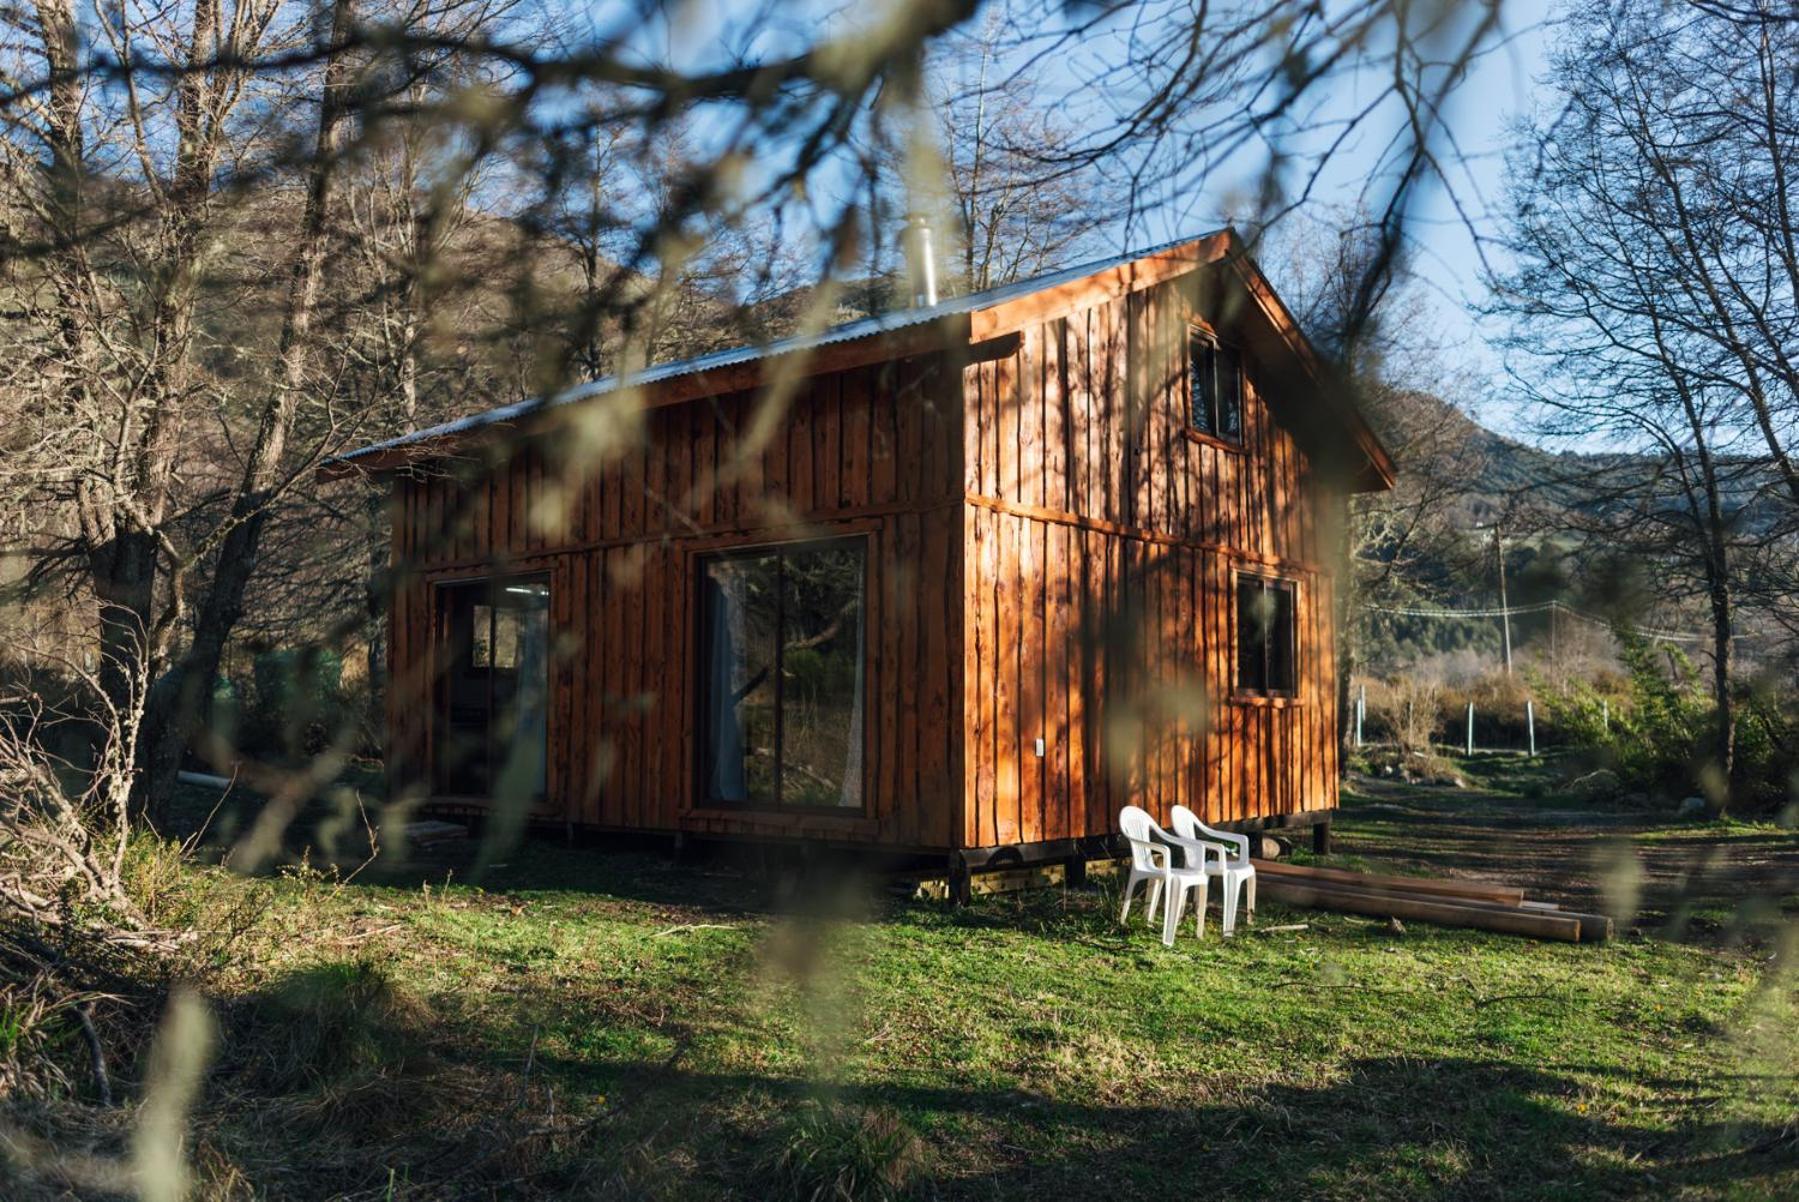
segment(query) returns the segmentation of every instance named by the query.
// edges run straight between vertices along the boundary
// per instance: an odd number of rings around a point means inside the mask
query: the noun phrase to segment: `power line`
[[[1560,602],[1546,602],[1527,605],[1469,609],[1389,607],[1373,605],[1363,605],[1365,609],[1376,612],[1406,616],[1433,618],[1496,618],[1537,613],[1559,606]]]
[[[1559,600],[1552,600],[1524,605],[1460,609],[1441,607],[1436,608],[1387,606],[1364,604],[1363,610],[1391,615],[1431,619],[1469,620],[1474,619],[1496,619],[1558,611],[1570,617],[1610,631],[1621,626],[1650,641],[1682,643],[1710,643],[1712,636],[1642,626],[1632,623],[1620,623],[1583,612]],[[1751,640],[1768,636],[1753,634],[1732,634],[1732,641]]]

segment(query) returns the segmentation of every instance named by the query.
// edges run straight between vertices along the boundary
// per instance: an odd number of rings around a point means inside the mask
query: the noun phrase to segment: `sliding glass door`
[[[706,801],[751,807],[861,808],[863,765],[865,540],[855,539],[760,548],[719,554],[702,560],[700,689],[703,730],[701,776]]]
[[[549,584],[545,577],[516,577],[440,585],[437,590],[437,632],[439,643],[434,785],[439,795],[536,801],[546,792],[549,671]]]

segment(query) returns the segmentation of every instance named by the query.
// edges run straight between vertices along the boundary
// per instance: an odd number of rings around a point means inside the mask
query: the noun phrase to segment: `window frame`
[[[738,814],[784,814],[826,818],[858,819],[870,816],[870,765],[868,753],[875,691],[873,608],[871,604],[871,573],[874,540],[867,531],[816,538],[779,539],[697,548],[691,557],[693,662],[689,673],[695,741],[689,769],[693,773],[692,808]],[[785,643],[777,637],[773,673],[775,680],[775,801],[720,798],[710,792],[708,768],[712,731],[708,629],[710,613],[706,593],[706,566],[713,561],[757,557],[773,552],[777,557],[777,580],[784,583],[785,557],[794,552],[852,546],[861,551],[862,693],[862,778],[858,787],[859,806],[790,804],[782,801],[785,731],[785,687],[781,668]],[[785,587],[776,587],[776,630],[784,624]]]
[[[1232,697],[1247,701],[1274,701],[1294,703],[1298,700],[1301,671],[1298,634],[1300,622],[1301,581],[1292,576],[1272,571],[1237,569],[1232,576],[1233,639],[1231,649]],[[1286,638],[1290,678],[1285,688],[1247,685],[1243,679],[1243,639],[1246,633],[1246,619],[1243,613],[1242,593],[1245,582],[1255,582],[1264,594],[1275,589],[1289,593],[1290,601]],[[1262,643],[1262,675],[1264,682],[1271,679],[1273,638]]]
[[[1208,324],[1189,322],[1186,346],[1185,399],[1182,428],[1188,436],[1235,451],[1243,450],[1247,384],[1244,356],[1238,344],[1222,340]],[[1218,363],[1227,356],[1234,367],[1235,385],[1235,431],[1228,433],[1224,432],[1218,385]],[[1207,412],[1208,426],[1201,426],[1196,420],[1199,398],[1196,394],[1196,381],[1198,374],[1198,355],[1202,349],[1212,354],[1213,384]]]

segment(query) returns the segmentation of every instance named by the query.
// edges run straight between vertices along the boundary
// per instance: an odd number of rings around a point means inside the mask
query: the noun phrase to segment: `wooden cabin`
[[[1336,643],[1331,568],[1346,495],[1392,485],[1390,458],[1326,376],[1289,313],[1229,230],[774,344],[659,367],[363,448],[342,462],[391,481],[393,581],[388,715],[392,788],[446,810],[521,809],[533,821],[703,839],[794,840],[950,857],[952,870],[1086,853],[1112,836],[1119,807],[1136,802],[1163,818],[1176,802],[1237,829],[1326,823],[1338,800]]]

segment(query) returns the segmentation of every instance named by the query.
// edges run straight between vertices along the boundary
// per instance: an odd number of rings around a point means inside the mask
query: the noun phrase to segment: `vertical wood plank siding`
[[[749,392],[648,410],[627,421],[594,409],[594,426],[623,430],[623,440],[599,451],[579,432],[546,445],[520,442],[497,466],[455,465],[396,477],[393,501],[396,580],[391,620],[390,771],[396,791],[429,792],[433,590],[438,581],[547,570],[552,585],[553,654],[547,816],[598,827],[745,836],[805,836],[918,848],[950,848],[959,838],[961,815],[961,726],[963,513],[960,367],[931,356],[818,377],[803,384],[781,417],[757,421],[768,398]],[[868,538],[866,813],[754,813],[705,807],[695,795],[697,700],[692,696],[697,556],[724,546],[847,535]]]
[[[1220,822],[1333,807],[1338,769],[1332,594],[1319,540],[1320,505],[1328,503],[1301,447],[1256,385],[1261,372],[1248,360],[1242,443],[1237,449],[1187,433],[1186,337],[1190,318],[1218,320],[1199,295],[1197,274],[1026,327],[1012,355],[967,367],[964,466],[969,511],[964,549],[966,674],[962,684],[967,749],[962,840],[971,847],[1106,833],[1122,804],[1140,804],[1162,819],[1177,802]],[[1234,573],[1242,569],[1280,575],[1298,582],[1296,697],[1276,701],[1234,698]]]
[[[1248,357],[1241,446],[1228,446],[1187,431],[1186,334],[1193,317],[1231,326],[1199,293],[1203,271],[1081,309],[1051,312],[968,361],[949,352],[812,377],[772,414],[759,393],[730,394],[644,410],[587,402],[587,420],[549,442],[513,442],[508,460],[397,475],[392,499],[396,580],[391,622],[390,770],[396,790],[428,790],[435,584],[508,572],[547,572],[552,583],[553,669],[547,816],[596,827],[746,837],[805,837],[933,851],[1109,833],[1121,804],[1140,803],[1163,819],[1177,802],[1221,822],[1335,806],[1338,765],[1332,583],[1322,570],[1321,507],[1336,503],[1282,414],[1307,408],[1307,397],[1265,396],[1257,383],[1274,375]],[[868,539],[864,813],[759,813],[707,807],[697,795],[697,557],[720,547],[853,534]],[[1290,700],[1234,698],[1234,573],[1247,568],[1297,582],[1297,688]]]

